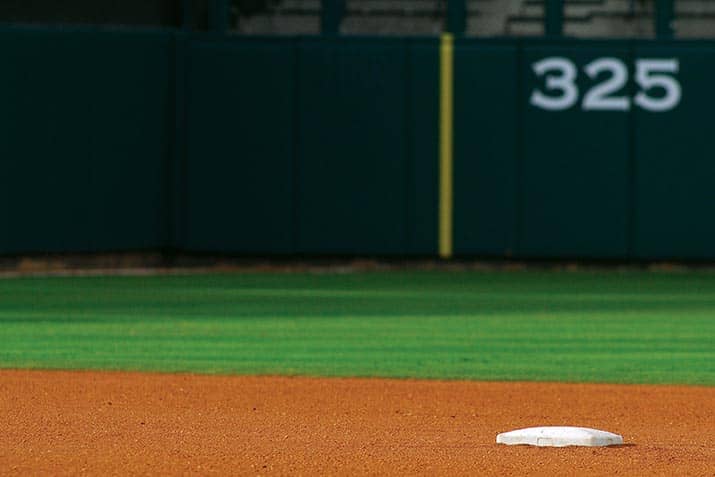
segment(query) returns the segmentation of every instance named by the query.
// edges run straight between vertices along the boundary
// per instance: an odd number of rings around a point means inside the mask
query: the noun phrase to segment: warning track
[[[473,475],[519,474],[566,475],[713,475],[715,447],[710,439],[715,422],[715,387],[632,385],[456,382],[398,380],[207,376],[104,372],[26,371],[0,370],[0,410],[4,419],[0,438],[0,468],[5,475],[239,474],[244,475],[288,474]],[[535,425],[573,425],[605,429],[623,435],[626,445],[606,448],[562,448],[508,447],[495,444],[496,433]]]

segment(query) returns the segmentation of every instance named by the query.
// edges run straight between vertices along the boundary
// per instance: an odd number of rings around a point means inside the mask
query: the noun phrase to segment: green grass
[[[430,272],[425,271],[342,274],[243,274],[135,277],[27,278],[0,280],[0,367],[145,370],[220,373],[341,376],[375,376],[495,380],[525,380],[715,384],[715,274],[706,272],[658,273],[624,272]]]

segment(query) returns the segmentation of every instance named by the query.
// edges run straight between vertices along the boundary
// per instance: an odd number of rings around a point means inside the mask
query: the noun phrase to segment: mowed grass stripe
[[[186,276],[29,278],[0,280],[0,367],[116,369],[216,373],[407,377],[426,378],[715,384],[715,274],[707,272],[650,273],[630,272],[437,272],[418,271],[344,274],[233,274]]]

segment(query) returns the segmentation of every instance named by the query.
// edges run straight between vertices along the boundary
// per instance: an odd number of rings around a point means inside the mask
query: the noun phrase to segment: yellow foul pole
[[[439,172],[439,257],[444,258],[451,258],[453,253],[453,83],[453,59],[454,45],[453,34],[446,33],[441,36],[440,53],[440,133]]]

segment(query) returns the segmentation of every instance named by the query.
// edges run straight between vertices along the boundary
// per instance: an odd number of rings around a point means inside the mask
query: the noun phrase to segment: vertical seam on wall
[[[629,260],[635,258],[636,212],[636,184],[637,186],[636,171],[637,166],[636,159],[636,143],[635,139],[636,117],[636,109],[631,99],[631,106],[628,112],[628,170],[627,168],[628,180],[627,184],[628,190],[628,206],[626,238],[626,256]],[[635,80],[635,51],[636,45],[632,40],[629,45],[629,80],[628,89],[630,98],[634,98],[636,93]]]
[[[175,202],[176,186],[174,178],[177,149],[177,132],[176,128],[177,106],[177,78],[176,74],[177,68],[178,40],[177,35],[174,31],[170,37],[169,59],[168,64],[168,82],[169,88],[167,94],[167,126],[169,138],[166,150],[167,157],[164,167],[165,174],[164,180],[164,192],[162,214],[158,219],[163,226],[161,246],[165,259],[174,252],[176,243],[174,227],[176,220],[175,214],[176,206]]]
[[[445,33],[441,35],[440,46],[440,137],[439,172],[439,254],[440,258],[451,258],[453,253],[453,88],[454,84],[453,73],[454,40],[452,34]]]
[[[405,205],[404,238],[404,249],[408,254],[413,251],[414,245],[414,241],[411,232],[414,228],[413,219],[414,215],[413,213],[414,205],[412,199],[417,195],[413,193],[413,186],[415,183],[415,162],[414,151],[412,146],[413,140],[413,114],[411,100],[412,95],[411,60],[413,43],[407,39],[403,41],[404,53],[404,70],[405,78],[404,99],[405,103],[404,108],[405,147],[404,158],[405,163],[404,192]]]
[[[293,75],[294,73],[292,107],[293,105],[292,118],[293,125],[292,132],[292,196],[292,206],[291,247],[290,253],[295,253],[299,251],[299,239],[300,229],[299,210],[300,190],[299,172],[300,163],[299,159],[300,139],[300,96],[301,92],[300,73],[300,65],[301,43],[299,39],[295,39],[293,43],[294,53]]]
[[[173,114],[172,135],[173,133],[170,183],[171,191],[170,195],[171,201],[169,205],[171,209],[170,232],[170,245],[175,251],[183,249],[186,245],[187,236],[186,231],[188,216],[188,167],[187,163],[188,153],[188,122],[187,113],[188,91],[188,58],[189,38],[182,33],[174,32],[173,76]]]
[[[512,230],[513,235],[511,239],[512,255],[519,255],[521,250],[523,231],[523,198],[524,194],[523,190],[524,148],[524,106],[526,98],[528,94],[524,89],[524,54],[522,41],[518,41],[516,48],[516,95],[517,99],[516,106],[516,119],[515,182],[515,204],[513,229]]]
[[[180,137],[179,174],[177,181],[180,187],[180,214],[178,232],[180,246],[185,245],[188,239],[189,221],[188,223],[189,211],[189,152],[190,139],[189,134],[190,120],[188,112],[191,94],[190,82],[191,54],[192,40],[190,36],[186,36],[182,40],[180,54],[182,55],[181,76],[181,92],[180,117],[181,133]]]

